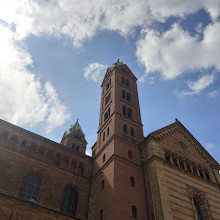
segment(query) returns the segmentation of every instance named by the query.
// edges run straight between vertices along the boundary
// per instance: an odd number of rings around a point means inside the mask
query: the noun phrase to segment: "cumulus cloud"
[[[204,37],[200,42],[196,36],[194,37],[187,32],[181,29],[178,24],[174,24],[169,30],[161,34],[154,30],[145,30],[145,31],[142,37],[137,43],[137,56],[139,61],[144,64],[148,73],[157,71],[161,72],[164,79],[172,79],[182,74],[187,71],[194,71],[202,68],[206,69],[214,66],[218,70],[220,70],[220,64],[219,62],[220,56],[218,51],[220,50],[220,23],[215,23],[207,26],[204,32]]]
[[[193,81],[188,82],[188,86],[190,90],[191,91],[186,91],[182,92],[182,95],[192,95],[200,93],[200,92],[206,88],[211,84],[214,82],[214,78],[215,78],[214,74],[210,75],[205,75],[201,77],[196,81],[193,82]]]
[[[150,74],[160,73],[163,79],[170,80],[175,78],[185,73],[193,73],[197,71],[202,72],[211,68],[216,72],[220,72],[220,55],[218,51],[220,50],[220,23],[216,22],[208,25],[203,32],[203,39],[199,40],[198,36],[191,36],[189,32],[182,30],[178,24],[174,24],[171,28],[162,34],[155,30],[149,29],[145,29],[141,38],[137,43],[137,50],[136,54],[140,63],[146,66],[146,74],[141,77],[142,82],[146,76]],[[214,82],[215,78],[213,72],[208,75],[204,75],[195,82],[189,82],[188,86],[191,91],[182,92],[182,95],[190,95],[197,94]]]
[[[97,63],[92,63],[87,66],[89,67],[84,68],[84,76],[86,79],[90,79],[94,81],[101,81],[99,80],[103,79],[104,74],[107,67],[108,66],[95,62]]]
[[[31,34],[37,35],[46,34],[53,35],[58,37],[64,35],[68,36],[72,39],[75,46],[79,46],[85,39],[88,39],[95,35],[99,30],[110,30],[117,31],[124,36],[130,34],[136,27],[140,27],[151,24],[156,20],[158,21],[162,21],[171,16],[176,16],[183,17],[190,13],[194,13],[201,9],[208,11],[213,19],[216,19],[220,13],[220,5],[217,0],[202,0],[198,1],[184,0],[186,1],[178,0],[169,0],[165,1],[161,0],[126,0],[110,0],[106,1],[98,0],[86,0],[82,1],[78,0],[51,0],[47,1],[37,0],[10,0],[6,1],[0,0],[0,19],[5,21],[9,24],[14,24],[19,37],[22,39]]]
[[[41,123],[45,126],[46,131],[50,132],[50,131],[64,123],[68,117],[67,108],[63,105],[59,99],[55,89],[49,82],[42,84],[36,77],[36,76],[27,70],[28,66],[32,65],[32,60],[30,54],[24,49],[22,47],[17,40],[17,34],[7,27],[0,25],[0,31],[1,35],[0,42],[0,95],[0,117],[5,120],[18,125],[27,125],[32,126]]]
[[[72,40],[74,46],[79,46],[86,40],[91,38],[99,32],[105,30],[112,31],[116,31],[124,36],[129,36],[137,27],[143,29],[142,35],[140,39],[137,43],[137,55],[138,59],[146,68],[148,74],[151,72],[161,72],[164,79],[172,79],[182,74],[187,71],[193,71],[196,69],[213,67],[219,71],[220,66],[219,59],[220,41],[220,25],[217,19],[220,13],[220,3],[216,0],[204,0],[198,1],[184,0],[168,1],[160,0],[111,0],[107,1],[99,0],[50,0],[46,1],[40,0],[0,0],[0,95],[0,115],[5,119],[20,125],[29,123],[33,125],[44,122],[49,130],[63,123],[68,116],[66,107],[61,103],[55,89],[50,83],[43,84],[38,80],[36,76],[27,69],[28,65],[32,65],[32,60],[31,56],[22,45],[23,40],[30,35],[40,36],[47,35],[58,37],[67,36]],[[155,30],[149,28],[156,21],[164,21],[171,16],[176,16],[184,18],[187,14],[196,12],[201,9],[203,9],[210,13],[213,23],[207,26],[203,32],[204,37],[201,41],[184,31],[175,23],[171,29],[161,34]],[[98,63],[93,63],[83,70],[86,78],[98,81],[106,66]],[[188,84],[192,92],[201,91],[193,84]]]

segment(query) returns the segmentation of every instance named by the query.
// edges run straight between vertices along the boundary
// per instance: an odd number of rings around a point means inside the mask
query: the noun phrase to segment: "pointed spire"
[[[85,135],[79,123],[79,119],[78,118],[76,122],[73,126],[72,124],[71,127],[65,132],[68,134],[69,134],[77,130],[81,130],[82,133],[85,137]]]

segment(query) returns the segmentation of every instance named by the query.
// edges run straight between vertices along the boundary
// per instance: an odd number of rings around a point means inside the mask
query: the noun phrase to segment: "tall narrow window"
[[[103,134],[103,143],[105,140],[105,131]]]
[[[103,162],[105,162],[105,153],[103,156]]]
[[[25,141],[24,139],[21,144],[22,147],[25,147],[27,143],[26,139]]]
[[[130,93],[127,93],[127,98],[126,96],[127,101],[131,101],[131,97]]]
[[[196,211],[197,219],[198,220],[203,220],[200,206],[198,202],[194,199],[195,211]]]
[[[25,200],[33,200],[37,201],[38,196],[40,189],[41,184],[41,180],[39,176],[35,174],[31,173],[25,177],[20,189],[18,197]]]
[[[134,187],[135,185],[135,180],[133,176],[131,176],[130,179],[130,186]]]
[[[75,150],[75,145],[76,144],[72,143],[72,149]]]
[[[76,216],[77,207],[78,201],[78,195],[77,191],[70,187],[66,187],[63,192],[61,205],[60,209],[60,213],[61,212],[68,215],[72,216]]]
[[[104,190],[104,180],[102,180],[101,185],[101,190]]]
[[[77,145],[76,148],[77,153],[78,152],[80,147]]]
[[[134,136],[134,128],[131,128],[130,130],[131,136]]]
[[[137,210],[136,206],[132,206],[132,216],[133,218],[137,218]]]
[[[104,116],[104,120],[105,122],[108,118],[108,114],[109,113],[105,112]]]
[[[206,179],[210,181],[210,177],[208,173],[205,173]]]
[[[130,82],[127,78],[125,85],[126,83],[126,86],[130,87]]]
[[[107,137],[109,134],[109,126],[107,129]]]
[[[124,123],[123,128],[124,133],[127,133],[127,124],[126,126]]]
[[[126,107],[124,105],[122,111],[124,116],[126,116]]]
[[[124,90],[122,92],[122,98],[125,98],[126,94]]]
[[[101,208],[100,213],[100,220],[103,220],[103,210]]]
[[[132,118],[132,109],[129,108],[127,112],[127,116],[130,118]]]
[[[132,151],[130,150],[128,150],[128,155],[129,159],[132,159]]]
[[[121,83],[124,84],[125,84],[125,78],[123,76],[121,79]]]

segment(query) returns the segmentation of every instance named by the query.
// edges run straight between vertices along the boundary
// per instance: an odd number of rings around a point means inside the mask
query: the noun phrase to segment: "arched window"
[[[132,137],[133,135],[134,137],[134,128],[131,128],[130,132]]]
[[[21,144],[22,147],[25,147],[27,143],[28,142],[24,139]]]
[[[127,110],[125,106],[124,105],[122,111],[124,116],[126,116],[126,112]]]
[[[18,139],[17,135],[14,135],[10,137],[9,144],[11,144],[16,145],[18,141]]]
[[[106,86],[106,91],[107,91],[109,87],[109,83],[107,83]]]
[[[126,94],[124,90],[122,92],[122,98],[125,98]]]
[[[130,93],[127,93],[127,98],[126,96],[127,101],[131,101],[131,97]]]
[[[123,128],[124,133],[127,133],[127,125],[125,124],[124,123]]]
[[[137,210],[136,206],[132,206],[132,216],[133,218],[137,218]]]
[[[130,86],[130,82],[127,78],[126,82],[126,86],[130,87],[128,86]]]
[[[130,186],[134,187],[135,185],[135,180],[133,176],[131,176],[130,179]]]
[[[208,200],[206,198],[205,193],[191,186],[187,185],[188,191],[192,206],[195,218],[198,220],[209,219],[213,219],[209,207]]]
[[[72,216],[76,216],[77,207],[78,201],[78,192],[72,188],[70,187],[66,187],[63,192],[61,205],[60,209],[60,213],[61,212],[65,214]]]
[[[129,108],[127,112],[127,116],[130,118],[132,118],[132,109]]]
[[[210,181],[210,177],[208,172],[205,172],[206,179],[209,181]]]
[[[128,150],[128,156],[131,160],[132,158],[132,151],[130,150]]]
[[[41,181],[40,177],[36,174],[30,173],[24,179],[20,189],[18,197],[25,200],[33,200],[37,201],[37,200],[41,185]]]
[[[103,220],[103,210],[101,208],[100,213],[100,220]]]
[[[76,151],[78,152],[80,148],[78,144],[76,147]]]
[[[203,220],[202,215],[201,209],[199,204],[194,198],[194,204],[197,217],[197,220]]]

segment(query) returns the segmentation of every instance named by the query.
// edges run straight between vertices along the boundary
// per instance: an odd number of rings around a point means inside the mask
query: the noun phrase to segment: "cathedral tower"
[[[96,148],[94,153],[97,153],[113,136],[118,136],[130,142],[135,143],[139,143],[143,138],[143,133],[138,96],[137,85],[136,83],[137,79],[128,67],[124,64],[118,60],[118,61],[108,68],[102,83],[101,101],[99,122],[98,139]]]
[[[83,131],[77,119],[76,123],[73,125],[66,131],[65,132],[62,138],[61,143],[63,145],[69,147],[73,150],[80,153],[85,154],[86,150],[87,141],[86,141],[84,132]]]
[[[137,79],[127,66],[118,60],[118,61],[108,68],[102,83],[100,114],[99,121],[98,137],[97,142],[93,147],[94,165],[91,192],[90,207],[90,218],[95,220],[100,219],[111,220],[132,219],[139,216],[139,219],[145,219],[146,213],[145,205],[143,175],[141,165],[140,151],[138,145],[143,139],[143,133],[138,96],[137,85],[136,83]],[[125,204],[125,200],[130,202]]]

